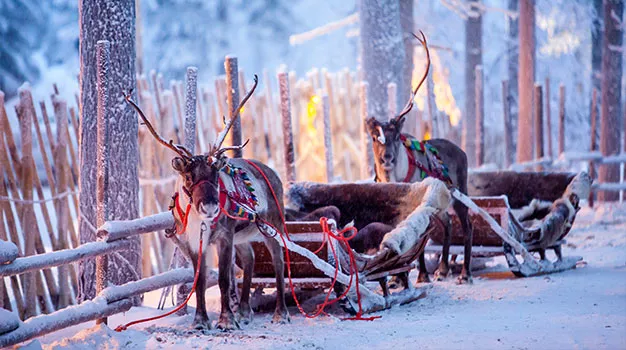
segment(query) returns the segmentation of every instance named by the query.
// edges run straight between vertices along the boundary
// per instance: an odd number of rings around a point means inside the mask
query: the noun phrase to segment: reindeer
[[[422,45],[426,51],[427,61],[426,71],[415,89],[411,93],[408,102],[398,115],[386,122],[381,122],[372,116],[366,121],[367,128],[372,140],[375,163],[376,181],[381,182],[417,182],[428,176],[434,176],[448,182],[450,187],[457,187],[462,193],[467,194],[468,165],[466,153],[453,143],[444,139],[433,139],[423,143],[417,143],[424,148],[434,147],[437,156],[447,167],[447,174],[443,171],[434,171],[430,172],[428,168],[433,164],[433,156],[431,151],[418,152],[409,148],[415,138],[411,135],[403,134],[402,130],[406,116],[412,108],[415,95],[426,79],[430,68],[430,58],[428,46],[424,34],[420,31],[422,37],[414,36]],[[468,210],[461,202],[454,200],[453,207],[459,218],[465,235],[464,246],[464,266],[458,283],[472,282],[470,267],[470,263],[472,243],[472,229],[469,221]],[[448,257],[449,253],[451,223],[448,221],[444,241],[441,262],[438,269],[438,279],[445,278],[449,271]],[[426,271],[424,253],[419,258],[419,271],[418,282],[429,282],[428,272]]]
[[[238,306],[238,314],[246,323],[251,320],[252,312],[249,301],[254,259],[254,254],[249,240],[260,233],[264,233],[265,243],[271,254],[276,276],[277,299],[273,322],[284,323],[291,321],[285,302],[284,266],[283,253],[278,242],[267,235],[267,223],[282,232],[282,213],[284,209],[282,183],[277,174],[267,166],[257,161],[249,161],[239,158],[231,159],[225,156],[225,151],[241,149],[247,144],[229,147],[222,147],[223,142],[239,112],[257,87],[258,79],[255,74],[253,88],[248,92],[239,105],[236,114],[227,122],[208,153],[197,155],[193,154],[183,146],[166,141],[157,133],[140,108],[127,95],[126,99],[137,112],[146,126],[157,141],[177,154],[172,161],[172,167],[180,175],[176,184],[177,191],[182,194],[177,199],[181,208],[188,208],[183,218],[178,217],[177,231],[181,238],[178,242],[179,247],[194,264],[194,269],[199,269],[199,276],[195,290],[197,305],[194,321],[194,329],[211,329],[211,324],[206,311],[205,297],[207,261],[203,258],[200,264],[196,264],[200,243],[204,252],[209,244],[218,244],[218,281],[221,297],[221,312],[216,327],[223,330],[241,328],[233,310],[237,305],[231,305],[232,296],[236,294],[233,273],[233,247],[244,272],[241,299]],[[222,171],[225,169],[238,169],[246,174],[255,191],[256,201],[256,208],[252,208],[257,216],[258,220],[238,220],[224,209],[236,203],[238,199],[231,195],[236,190],[234,177]],[[181,221],[187,225],[180,226]]]

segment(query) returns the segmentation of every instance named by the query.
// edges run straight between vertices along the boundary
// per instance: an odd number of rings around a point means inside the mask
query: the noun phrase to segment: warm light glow
[[[242,106],[240,109],[240,114],[243,114],[245,110],[245,106]]]
[[[424,134],[424,141],[432,139],[431,138],[431,136],[430,131],[426,131]]]
[[[311,102],[313,102],[315,104],[319,104],[321,102],[321,98],[319,96],[315,95],[314,94],[311,98]]]
[[[317,105],[321,102],[321,98],[317,95],[312,95],[307,105],[307,121],[306,125],[307,131],[310,136],[314,136],[317,132],[315,125],[315,121],[317,114],[317,109],[318,109]]]
[[[434,86],[435,107],[440,111],[442,111],[448,115],[452,126],[457,126],[461,118],[461,112],[456,104],[448,78],[449,74],[448,70],[443,66],[436,50],[430,48],[431,64],[431,70]],[[414,53],[414,64],[415,68],[413,74],[412,83],[414,89],[422,76],[426,61],[425,51],[421,48]],[[426,81],[417,93],[415,100],[417,107],[423,111],[426,109]]]

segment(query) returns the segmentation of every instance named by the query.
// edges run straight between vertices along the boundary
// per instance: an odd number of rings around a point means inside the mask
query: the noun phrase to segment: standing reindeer
[[[409,100],[401,112],[387,122],[381,122],[372,117],[367,120],[367,127],[372,140],[375,162],[376,182],[415,182],[420,181],[429,176],[433,176],[448,183],[448,187],[457,187],[463,194],[467,194],[468,165],[466,153],[453,143],[444,139],[433,139],[426,142],[419,142],[413,136],[401,133],[406,115],[412,108],[415,95],[427,77],[430,66],[430,58],[428,46],[424,34],[420,31],[422,37],[414,36],[422,45],[426,51],[427,61],[426,70],[415,90],[411,91]],[[469,221],[468,210],[461,202],[455,200],[452,205],[460,220],[462,228],[465,234],[464,263],[459,283],[472,282],[471,276],[470,265],[472,242],[472,229]],[[448,257],[449,253],[451,224],[447,223],[441,262],[438,271],[439,277],[446,277],[449,271]],[[423,252],[419,258],[419,271],[418,282],[429,282],[428,272],[426,270]]]
[[[238,309],[239,316],[247,323],[251,320],[252,312],[249,302],[254,259],[254,254],[249,240],[259,233],[263,233],[266,245],[271,254],[276,276],[277,299],[273,322],[284,323],[290,321],[284,295],[284,264],[282,248],[277,241],[266,235],[268,223],[278,230],[282,230],[281,214],[284,208],[283,201],[282,182],[274,171],[262,163],[239,158],[229,159],[224,152],[243,148],[247,142],[240,146],[222,147],[223,142],[239,112],[257,87],[258,79],[255,74],[253,86],[240,103],[234,116],[227,122],[208,153],[195,156],[183,146],[168,142],[159,136],[139,107],[127,95],[126,99],[134,108],[157,141],[179,155],[172,160],[172,167],[180,175],[176,183],[177,193],[174,199],[176,203],[174,213],[178,213],[176,230],[179,235],[178,246],[194,265],[194,269],[199,270],[199,277],[195,289],[197,305],[193,326],[197,329],[211,329],[211,324],[206,311],[205,298],[207,263],[205,258],[197,265],[200,241],[204,252],[210,243],[218,245],[218,281],[221,297],[221,311],[217,326],[220,330],[230,330],[240,327],[230,302],[235,288],[233,273],[233,247],[244,272],[241,298]],[[272,191],[276,194],[275,200]]]

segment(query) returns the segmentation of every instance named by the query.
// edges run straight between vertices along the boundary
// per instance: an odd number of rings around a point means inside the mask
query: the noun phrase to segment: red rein
[[[285,255],[289,284],[292,296],[300,313],[307,318],[311,319],[317,317],[322,314],[327,314],[323,311],[327,306],[331,305],[346,297],[352,286],[354,276],[358,307],[357,315],[353,317],[344,318],[341,320],[353,320],[372,321],[382,316],[363,317],[357,265],[353,252],[348,243],[357,233],[357,229],[353,227],[347,227],[335,234],[333,233],[328,224],[328,219],[323,216],[320,220],[320,224],[324,235],[322,245],[313,253],[318,253],[332,238],[343,244],[349,254],[350,266],[350,279],[346,290],[338,297],[329,301],[338,278],[339,266],[337,253],[333,244],[328,244],[336,262],[334,276],[330,287],[324,301],[318,305],[316,311],[311,314],[307,313],[301,306],[297,298],[291,275],[291,268],[289,251],[286,244],[285,234],[290,241],[285,218],[281,209],[279,212],[285,235],[270,223],[258,217],[258,219],[275,230],[280,235],[285,251]],[[193,286],[185,301],[174,309],[164,314],[149,318],[137,320],[117,327],[115,331],[120,332],[127,329],[130,326],[159,319],[170,315],[181,309],[187,304],[194,292],[199,276],[199,269],[195,270]],[[184,213],[181,208],[179,203],[178,196],[175,196],[175,203],[177,212],[182,221],[183,229],[181,232],[185,232],[187,225],[191,204],[188,204]],[[244,160],[260,173],[269,188],[277,207],[281,208],[278,199],[267,177],[261,169],[255,164],[248,160]],[[220,205],[221,213],[232,219],[242,221],[247,219],[241,218],[231,215]],[[202,262],[202,233],[201,235],[198,256],[197,267]],[[348,232],[352,232],[351,236],[344,236]]]

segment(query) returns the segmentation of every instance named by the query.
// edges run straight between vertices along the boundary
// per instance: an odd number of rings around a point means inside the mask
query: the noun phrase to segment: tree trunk
[[[465,25],[465,89],[466,93],[465,100],[465,116],[463,124],[462,146],[468,157],[468,166],[473,167],[477,165],[476,153],[472,151],[476,148],[476,92],[475,88],[476,84],[475,68],[482,64],[482,17],[479,10],[474,6],[472,11],[480,15],[467,17]],[[468,0],[469,6],[479,1],[477,0]]]
[[[403,73],[405,57],[405,50],[403,41],[402,29],[400,25],[400,7],[399,2],[395,1],[385,3],[374,0],[359,0],[360,20],[360,28],[361,58],[364,76],[364,80],[369,83],[368,94],[368,115],[376,118],[381,121],[386,121],[388,116],[387,107],[388,103],[387,90],[388,83],[393,82],[397,84],[398,90],[402,91],[406,89],[403,79]],[[398,93],[398,97],[404,95]]]
[[[135,88],[135,0],[123,0],[112,2],[98,2],[83,0],[79,2],[80,87],[81,91],[80,116],[80,209],[81,215],[79,219],[80,241],[84,243],[96,240],[93,227],[96,222],[96,153],[97,125],[96,102],[97,98],[96,83],[96,41],[108,39],[111,43],[111,62],[109,76],[111,83],[111,99],[107,114],[116,120],[110,124],[111,147],[110,152],[110,162],[115,165],[110,168],[110,178],[116,179],[109,184],[110,197],[117,199],[110,202],[110,218],[117,220],[135,219],[138,215],[138,179],[137,175],[138,153],[137,135],[138,129],[137,117],[132,109],[128,108],[122,97],[122,89],[130,90]],[[138,237],[130,238],[130,249],[109,257],[110,283],[119,284],[140,278],[141,249]],[[95,297],[95,278],[94,259],[89,259],[80,263],[79,294],[80,302]]]
[[[602,64],[602,55],[603,33],[602,14],[603,16],[603,0],[593,0],[594,14],[591,31],[592,57],[592,67],[591,78],[592,84],[591,89],[595,88],[599,91],[601,90]]]
[[[521,0],[519,8],[519,75],[518,79],[519,101],[518,131],[517,146],[517,162],[523,162],[532,160],[533,156],[532,141],[532,130],[533,126],[532,109],[532,98],[535,72],[535,0]]]
[[[601,104],[601,125],[600,150],[603,156],[613,155],[620,152],[620,141],[623,124],[621,109],[621,96],[623,41],[623,24],[622,20],[624,5],[624,0],[604,0],[604,36],[602,54],[602,70],[601,89],[602,93]],[[619,164],[609,164],[599,167],[599,183],[619,182]],[[619,199],[619,192],[599,192],[598,201],[614,201]]]
[[[513,131],[517,130],[518,120],[518,70],[519,58],[518,35],[519,30],[518,25],[518,18],[507,16],[507,31],[508,35],[507,48],[508,91],[508,102],[510,130]],[[508,0],[508,11],[518,12],[519,0]],[[511,133],[510,145],[512,145],[511,151],[516,149],[517,141],[517,134]],[[514,151],[504,156],[508,158],[508,162],[514,162]]]
[[[412,76],[414,68],[413,56],[415,44],[415,39],[412,34],[415,30],[414,25],[414,18],[413,14],[414,10],[414,0],[400,0],[400,22],[402,33],[405,52],[404,66],[402,76],[404,84],[397,87],[399,88],[404,86],[404,90],[399,90],[397,95],[399,101],[406,101],[409,96],[409,89],[412,88]],[[407,125],[412,125],[416,124],[414,119],[410,123],[406,123]]]

